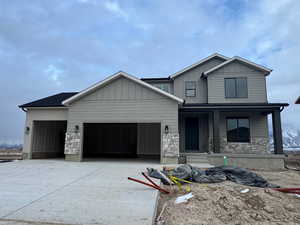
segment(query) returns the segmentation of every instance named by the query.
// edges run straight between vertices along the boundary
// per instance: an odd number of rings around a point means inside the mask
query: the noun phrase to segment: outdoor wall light
[[[29,126],[26,126],[25,131],[26,134],[29,134],[30,128]]]
[[[169,133],[169,129],[168,125],[165,125],[165,133],[168,134]]]
[[[75,125],[75,132],[78,132],[79,130],[79,125]]]

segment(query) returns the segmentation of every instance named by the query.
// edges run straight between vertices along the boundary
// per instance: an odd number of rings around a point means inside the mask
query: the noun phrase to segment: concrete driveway
[[[0,177],[1,181],[0,190],[0,224],[24,224],[20,222],[9,222],[4,220],[19,220],[39,222],[48,222],[72,224],[84,224],[123,225],[128,224],[132,225],[151,224],[157,192],[150,188],[127,180],[128,176],[143,178],[138,173],[148,167],[153,167],[158,168],[162,166],[155,162],[132,160],[108,160],[85,162],[80,163],[74,162],[68,162],[61,160],[26,160],[6,163],[0,163]]]

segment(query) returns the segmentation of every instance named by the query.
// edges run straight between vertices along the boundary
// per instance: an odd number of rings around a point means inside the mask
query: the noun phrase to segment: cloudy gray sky
[[[283,121],[300,127],[300,107],[292,104],[300,93],[299,55],[300,51],[300,0],[192,0],[186,1],[180,0],[168,1],[160,0],[154,1],[138,0],[132,1],[88,0],[0,0],[0,82],[1,94],[0,141],[22,141],[25,113],[17,108],[19,104],[64,91],[78,91],[119,70],[123,70],[138,77],[158,76],[167,76],[215,52],[230,56],[238,55],[264,65],[274,70],[267,80],[269,102],[287,102],[292,105],[283,112]]]

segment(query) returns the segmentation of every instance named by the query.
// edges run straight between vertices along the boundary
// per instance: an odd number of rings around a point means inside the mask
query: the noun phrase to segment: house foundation
[[[221,153],[250,154],[270,154],[269,149],[269,139],[260,137],[251,138],[251,141],[246,143],[240,142],[227,142],[227,138],[226,137],[222,137],[220,143],[220,151]]]

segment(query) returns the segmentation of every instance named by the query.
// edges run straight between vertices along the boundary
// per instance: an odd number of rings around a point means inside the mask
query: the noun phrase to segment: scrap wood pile
[[[281,188],[277,185],[271,183],[258,174],[243,168],[228,166],[215,167],[204,170],[199,168],[188,165],[182,165],[176,168],[165,168],[161,171],[150,168],[147,174],[143,173],[144,176],[150,183],[145,184],[159,190],[162,194],[160,196],[157,210],[156,225],[201,224],[246,224],[300,224],[300,188]],[[284,186],[289,185],[283,179],[289,180],[292,185],[300,187],[300,174],[293,175],[291,180],[287,177],[292,174],[281,175],[280,185]],[[162,185],[156,184],[151,178],[161,179]],[[270,180],[274,181],[272,177],[278,177],[278,172],[270,172],[272,175]],[[144,181],[136,181],[144,184]]]

